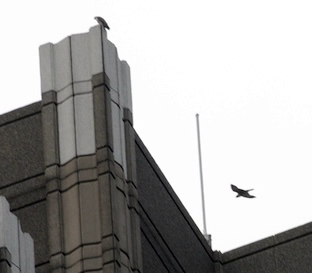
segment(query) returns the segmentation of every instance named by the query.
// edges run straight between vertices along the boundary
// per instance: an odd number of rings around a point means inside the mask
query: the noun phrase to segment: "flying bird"
[[[249,194],[249,190],[250,191],[254,189],[246,190],[240,189],[234,185],[231,184],[231,187],[233,191],[237,193],[237,196],[235,197],[239,197],[241,196],[247,198],[255,198],[255,196]]]
[[[93,18],[100,24],[98,25],[100,25],[105,28],[108,29],[110,29],[108,25],[104,19],[101,17],[97,16]]]

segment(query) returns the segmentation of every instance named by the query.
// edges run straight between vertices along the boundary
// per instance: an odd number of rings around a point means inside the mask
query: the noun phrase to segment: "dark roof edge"
[[[25,106],[0,115],[0,126],[10,123],[38,113],[42,111],[41,110],[42,106],[41,101],[39,101]]]
[[[213,261],[215,261],[214,256],[214,254],[208,243],[199,229],[180,200],[176,194],[168,181],[162,172],[160,168],[150,153],[137,133],[136,131],[135,134],[135,141],[147,160],[151,165],[157,175],[170,196],[185,219],[200,242],[201,244]]]
[[[271,236],[255,242],[224,253],[220,256],[222,256],[221,260],[223,264],[235,261],[255,254],[273,248],[307,236],[312,235],[312,222],[310,222],[305,224],[289,230]]]

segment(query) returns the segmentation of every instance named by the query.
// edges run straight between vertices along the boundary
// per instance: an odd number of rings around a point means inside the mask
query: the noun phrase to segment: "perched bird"
[[[96,16],[96,17],[93,18],[100,24],[98,25],[100,25],[105,28],[108,29],[110,29],[108,25],[105,20],[101,17]]]
[[[231,184],[231,187],[234,192],[238,193],[239,194],[235,197],[240,197],[240,196],[248,198],[254,198],[256,197],[249,194],[249,190],[250,191],[254,189],[246,190],[240,189],[234,185]]]

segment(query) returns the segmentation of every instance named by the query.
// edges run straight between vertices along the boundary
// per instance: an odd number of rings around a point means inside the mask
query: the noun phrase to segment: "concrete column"
[[[45,173],[47,184],[47,198],[50,246],[50,263],[53,273],[90,271],[95,272],[142,272],[141,259],[141,247],[137,200],[135,167],[134,138],[131,134],[132,124],[123,117],[132,115],[130,69],[127,63],[119,60],[116,47],[107,38],[106,31],[99,26],[95,26],[87,33],[69,36],[56,44],[48,43],[40,47],[41,84],[43,102],[42,115],[45,161]]]

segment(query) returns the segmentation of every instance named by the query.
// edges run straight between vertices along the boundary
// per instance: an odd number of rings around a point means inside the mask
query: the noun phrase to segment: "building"
[[[121,272],[135,272],[156,273],[169,272],[206,273],[312,272],[312,223],[223,254],[213,251],[185,209],[133,127],[130,74],[130,68],[126,62],[119,60],[116,47],[109,41],[103,28],[95,26],[87,33],[72,35],[55,44],[45,44],[40,47],[40,59],[42,100],[0,116],[0,194],[8,199],[12,211],[20,221],[22,230],[30,234],[34,241],[36,273]]]
[[[0,196],[0,273],[35,273],[34,256],[34,245],[33,241],[31,237],[28,233],[24,233],[21,228],[20,222],[14,214],[10,212],[9,204],[5,197]]]

